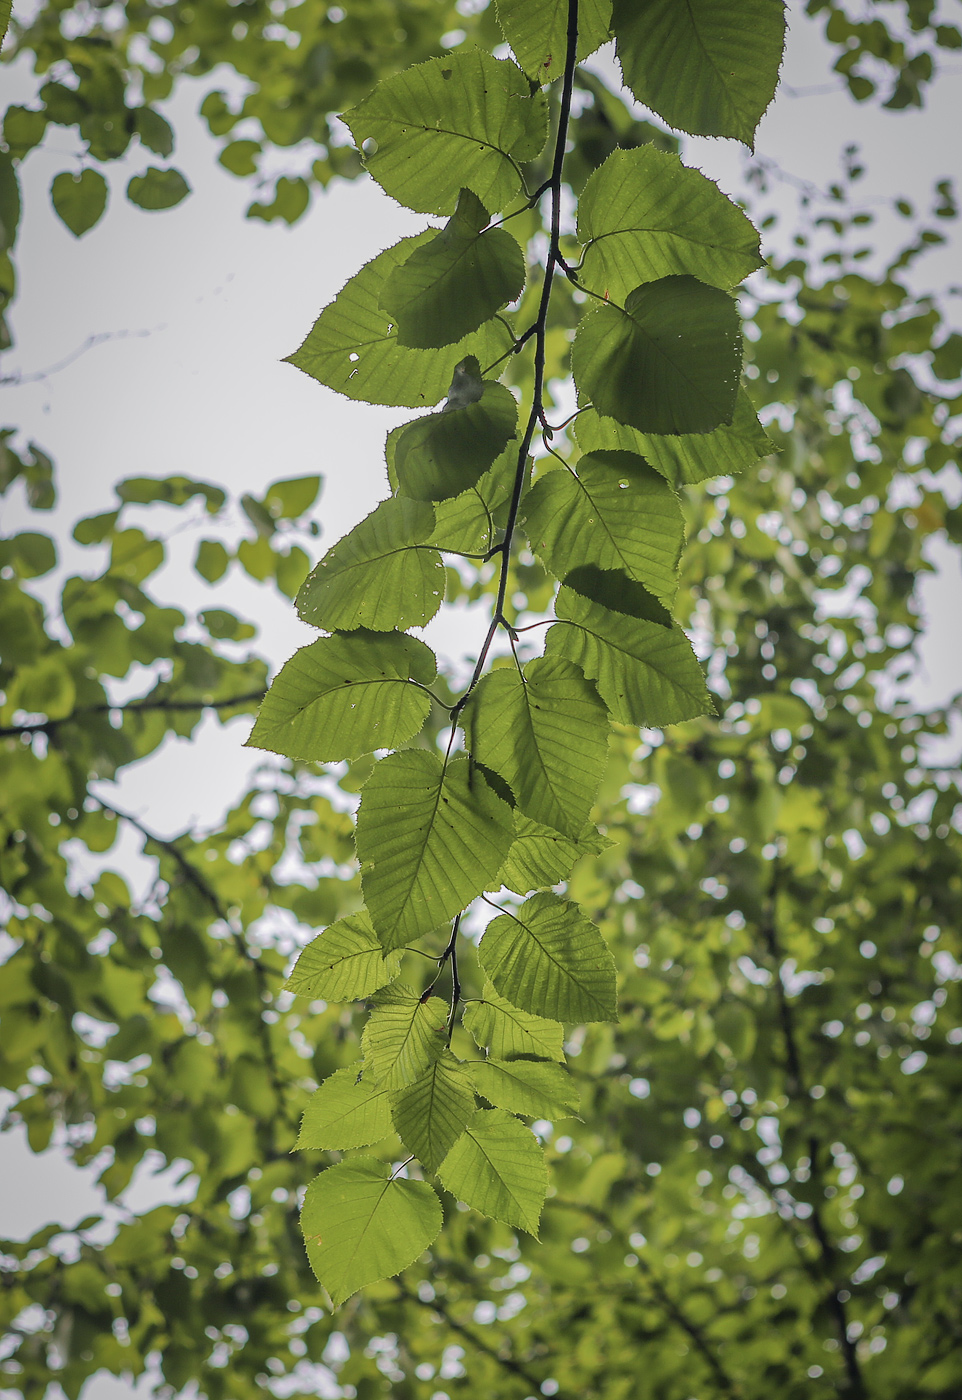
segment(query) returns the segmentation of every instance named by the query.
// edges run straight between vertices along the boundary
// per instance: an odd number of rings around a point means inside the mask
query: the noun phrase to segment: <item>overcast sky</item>
[[[72,167],[76,147],[65,130],[51,127],[45,145],[21,167],[26,205],[18,251],[20,293],[14,317],[17,346],[5,359],[4,372],[34,373],[60,363],[96,332],[115,335],[54,374],[5,393],[3,422],[20,424],[57,462],[61,504],[54,518],[68,569],[91,569],[90,557],[68,541],[76,518],[111,508],[113,483],[126,476],[182,473],[260,495],[270,480],[319,472],[326,478],[318,512],[325,549],[386,495],[382,441],[403,413],[350,403],[280,362],[303,338],[318,311],[365,260],[425,222],[398,207],[368,181],[332,187],[295,228],[243,219],[250,190],[215,164],[216,147],[195,112],[204,91],[232,82],[216,75],[199,84],[183,82],[176,100],[164,106],[179,137],[174,159],[195,192],[176,210],[151,215],[129,206],[122,195],[128,179],[155,159],[138,148],[105,170],[112,188],[107,215],[97,228],[77,241],[51,213],[47,191],[54,174]],[[924,112],[891,113],[853,104],[844,91],[824,91],[834,80],[815,26],[800,16],[793,20],[785,73],[786,91],[761,123],[757,150],[795,178],[824,187],[836,176],[841,147],[857,141],[868,159],[862,197],[881,202],[898,193],[926,208],[934,180],[957,177],[962,86],[952,70],[936,83]],[[242,791],[251,756],[240,748],[249,726],[243,719],[224,729],[212,719],[202,729],[203,786],[197,785],[198,748],[178,741],[124,776],[115,800],[163,833],[214,822],[231,798]],[[90,1174],[70,1167],[55,1149],[34,1160],[15,1133],[0,1142],[6,1190],[0,1196],[0,1235],[24,1237],[53,1217],[69,1223],[101,1204]],[[962,689],[957,623],[962,584],[958,551],[938,544],[932,554],[940,574],[921,589],[929,630],[912,690],[933,705]],[[288,605],[234,572],[202,601],[252,617],[266,629],[258,644],[275,666],[313,635]],[[199,584],[187,567],[204,528],[178,534],[166,569],[149,584],[164,601],[196,607]],[[733,143],[692,139],[684,156],[733,193],[739,189],[744,159]],[[958,277],[958,244],[924,259],[914,277],[918,288],[943,288]],[[460,617],[434,627],[430,640],[457,661],[470,631]],[[29,101],[37,83],[23,63],[3,71],[6,101]],[[85,1400],[130,1395],[129,1387],[100,1377],[85,1390]],[[124,1198],[135,1207],[157,1198],[156,1186],[140,1177]],[[16,500],[4,513],[3,533],[26,526]],[[182,523],[173,511],[145,515],[155,531]],[[297,174],[299,154],[280,153],[276,168]],[[787,183],[776,198],[787,210],[795,188]],[[946,304],[958,322],[962,313],[957,302]]]

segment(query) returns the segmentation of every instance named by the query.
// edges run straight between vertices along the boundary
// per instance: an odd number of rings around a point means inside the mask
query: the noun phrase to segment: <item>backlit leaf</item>
[[[393,1099],[393,1123],[406,1148],[415,1154],[429,1172],[435,1172],[457,1140],[475,1109],[475,1093],[466,1068],[446,1049],[440,1058],[418,1079],[396,1094]]]
[[[447,1047],[447,1004],[436,996],[425,999],[404,984],[394,984],[377,996],[362,1039],[366,1070],[369,1066],[374,1082],[392,1090],[398,1090],[420,1078]]]
[[[486,928],[480,944],[480,965],[501,995],[521,1009],[549,1019],[571,1022],[609,1021],[617,1019],[614,960],[596,926],[574,904],[549,893],[538,893],[516,910],[496,917]]]
[[[634,286],[676,274],[690,273],[704,282],[723,288],[733,287],[761,265],[758,233],[747,216],[700,171],[684,166],[678,156],[649,145],[629,150],[615,150],[586,183],[578,208],[578,237],[587,245],[579,275],[581,283],[621,305]]]
[[[450,402],[442,411],[405,425],[393,441],[394,470],[401,494],[423,501],[441,501],[458,495],[473,486],[492,465],[513,438],[517,424],[517,402],[508,388],[494,381],[485,381],[480,399],[463,407],[451,407]]]
[[[98,222],[106,207],[108,196],[107,182],[99,171],[86,169],[77,176],[65,171],[55,177],[51,186],[51,197],[54,208],[60,219],[76,237],[80,237]]]
[[[488,228],[489,214],[472,190],[462,189],[456,210],[444,228],[429,242],[414,250],[388,277],[381,292],[381,305],[397,323],[398,344],[422,349],[448,345],[475,331],[501,308],[519,297],[525,282],[525,261],[520,247],[509,231],[498,227]]]
[[[368,1283],[395,1275],[415,1261],[436,1238],[444,1218],[438,1196],[428,1184],[392,1176],[390,1165],[363,1156],[342,1162],[317,1176],[308,1186],[300,1221],[311,1267],[337,1307]]]
[[[513,830],[511,807],[494,792],[478,768],[462,755],[443,763],[436,755],[425,750],[407,750],[380,760],[363,790],[356,837],[365,901],[385,948],[399,947],[421,937],[458,913],[486,887],[506,856]]]
[[[298,759],[326,762],[350,759],[379,748],[395,748],[418,733],[430,711],[431,699],[424,687],[435,679],[437,670],[434,654],[421,640],[401,634],[357,631],[323,638],[303,648],[287,661],[270,686],[247,744]]]
[[[438,552],[426,544],[436,525],[431,505],[407,499],[388,499],[328,551],[303,584],[296,598],[297,611],[304,621],[326,630],[351,630],[363,627],[383,632],[426,624],[439,609],[444,593],[444,567]]]
[[[567,48],[568,0],[497,0],[497,15],[501,28],[521,67],[541,85],[563,74]],[[609,39],[611,19],[611,0],[579,0],[577,58],[586,58]]]
[[[537,1238],[540,1216],[547,1189],[547,1169],[542,1148],[530,1130],[509,1113],[496,1108],[476,1110],[462,1135],[446,1157],[438,1173],[442,1183],[458,1199],[491,1218],[522,1228]]]
[[[512,1113],[551,1120],[568,1117],[577,1117],[580,1097],[575,1082],[560,1064],[519,1059],[509,1060],[489,1059],[481,1062],[470,1062],[467,1066],[476,1091],[491,1104]]]
[[[471,353],[483,364],[491,363],[510,346],[509,333],[499,321],[486,322],[478,331],[443,349],[414,349],[398,344],[396,323],[380,306],[380,297],[387,278],[414,251],[436,235],[431,229],[395,244],[365,265],[322,312],[299,349],[286,359],[306,374],[350,398],[393,406],[420,407],[435,405],[447,392],[456,364]]]
[[[503,521],[518,466],[519,448],[516,440],[512,440],[491,468],[480,477],[473,487],[457,496],[435,504],[436,529],[429,542],[443,550],[473,554],[484,554],[496,543],[498,527]]]
[[[182,202],[191,192],[191,187],[180,171],[171,168],[163,169],[150,166],[144,175],[131,178],[126,188],[127,200],[144,210],[153,211],[167,210]]]
[[[538,156],[547,138],[547,105],[541,93],[531,94],[527,78],[511,61],[494,59],[479,50],[429,60],[381,81],[369,97],[343,115],[358,146],[366,151],[366,167],[389,195],[413,210],[429,214],[452,214],[462,188],[471,189],[486,208],[494,212],[503,209],[523,188],[520,165]]]
[[[695,135],[734,137],[754,149],[754,131],[774,94],[784,46],[785,21],[782,0],[670,0],[615,0],[613,22],[618,54],[626,82],[638,99],[674,127]]]
[[[713,703],[688,639],[657,601],[639,585],[620,575],[585,566],[573,572],[559,591],[555,608],[559,623],[549,629],[545,654],[566,656],[575,661],[597,685],[614,718],[625,724],[650,727],[676,723],[714,711]]]
[[[644,585],[659,598],[670,604],[676,591],[678,563],[684,539],[684,525],[678,500],[663,478],[640,457],[630,452],[603,450],[580,457],[576,470],[550,470],[537,479],[523,503],[524,527],[533,550],[559,579],[577,565],[592,563],[603,569],[619,569]]]
[[[464,1012],[463,1023],[480,1047],[487,1050],[497,1060],[509,1060],[523,1056],[536,1059],[564,1061],[563,1026],[556,1020],[546,1019],[520,1009],[504,998],[487,983],[483,990],[483,1000],[469,1003]]]
[[[648,433],[704,433],[732,420],[741,362],[738,314],[734,300],[726,293],[685,274],[638,286],[626,299],[624,310],[613,304],[598,307],[581,321],[572,351],[572,368],[582,401],[588,398],[599,412]]]
[[[359,1064],[340,1069],[323,1081],[309,1101],[304,1113],[296,1146],[303,1150],[345,1150],[362,1147],[378,1142],[393,1132],[390,1093],[385,1087],[375,1085],[370,1077],[363,1074]]]
[[[589,824],[576,840],[563,836],[552,828],[532,821],[516,808],[514,838],[507,857],[497,874],[495,888],[505,887],[519,894],[554,885],[567,878],[575,862],[584,855],[602,851],[611,843]]]
[[[469,749],[478,760],[499,774],[509,784],[521,810],[531,818],[570,836],[578,836],[584,827],[598,791],[607,758],[608,720],[596,690],[577,667],[558,657],[533,659],[524,669],[524,676],[512,665],[489,673],[474,691],[463,714]]]
[[[607,449],[628,450],[639,453],[674,485],[695,484],[719,475],[738,474],[776,449],[760,424],[745,389],[739,389],[735,402],[735,410],[731,425],[723,425],[706,434],[671,436],[645,434],[589,409],[579,415],[574,424],[575,435],[584,453]]]
[[[335,1002],[356,1000],[367,996],[385,986],[398,975],[400,957],[395,953],[385,954],[365,909],[334,922],[302,950],[285,984],[286,990],[308,998]]]

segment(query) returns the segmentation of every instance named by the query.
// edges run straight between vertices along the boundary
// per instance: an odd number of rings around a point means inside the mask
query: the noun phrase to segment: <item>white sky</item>
[[[402,412],[350,403],[279,361],[302,341],[317,312],[366,259],[424,224],[366,182],[334,186],[295,229],[243,219],[250,190],[215,164],[215,145],[194,113],[205,91],[231,81],[216,76],[183,85],[166,110],[179,137],[173,161],[186,175],[195,192],[176,210],[152,214],[131,207],[122,196],[126,181],[156,159],[138,148],[106,169],[113,195],[101,225],[77,241],[53,215],[46,192],[55,173],[73,166],[71,136],[57,127],[21,169],[26,205],[18,252],[20,294],[14,318],[17,341],[3,371],[32,373],[56,364],[99,331],[129,334],[97,346],[51,378],[6,391],[2,419],[22,426],[57,462],[61,504],[55,518],[68,567],[90,569],[90,555],[71,544],[68,533],[77,517],[112,508],[111,484],[125,476],[186,474],[259,495],[271,480],[318,472],[326,478],[318,512],[325,549],[387,494],[382,454],[385,431],[405,416]],[[925,208],[935,179],[960,176],[957,134],[962,128],[962,59],[936,83],[924,112],[891,113],[854,105],[845,93],[779,97],[759,130],[758,149],[793,175],[825,187],[836,175],[841,146],[857,141],[868,161],[863,197],[908,196]],[[198,745],[178,741],[126,774],[115,801],[164,833],[216,821],[227,802],[243,789],[252,757],[240,748],[249,725],[242,719],[225,728],[210,720],[201,729],[202,784],[198,784]],[[32,1159],[18,1133],[0,1141],[6,1190],[0,1194],[0,1235],[23,1238],[53,1217],[69,1223],[100,1206],[90,1173],[70,1167],[56,1148]],[[150,585],[166,602],[228,608],[263,625],[258,647],[277,665],[312,636],[287,602],[232,571],[218,587],[205,592],[187,567],[205,527],[178,535],[170,563]],[[912,691],[935,705],[962,688],[957,619],[962,592],[959,552],[943,544],[932,549],[940,573],[919,590],[929,629]],[[832,81],[815,26],[798,17],[790,39],[784,81],[798,90]],[[743,160],[732,142],[688,141],[685,154],[730,192],[737,192]],[[957,246],[931,255],[919,265],[914,285],[938,289],[959,278]],[[433,628],[432,641],[456,660],[470,644],[473,630],[461,616]],[[6,101],[29,101],[36,81],[22,64],[3,70]],[[85,1400],[130,1395],[130,1387],[100,1377],[85,1390]],[[169,1183],[158,1192],[141,1177],[126,1195],[131,1203],[171,1197]],[[25,527],[25,513],[14,504],[4,511],[3,533]],[[176,528],[185,516],[171,511],[163,520]],[[159,532],[159,512],[144,515]]]

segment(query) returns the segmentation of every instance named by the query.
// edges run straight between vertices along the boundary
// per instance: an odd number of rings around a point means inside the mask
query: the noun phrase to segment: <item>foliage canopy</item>
[[[962,343],[901,274],[939,233],[927,223],[881,275],[870,276],[846,236],[866,219],[843,188],[833,200],[840,245],[819,263],[807,242],[819,211],[803,210],[794,256],[774,257],[738,305],[731,290],[761,262],[747,216],[678,158],[670,132],[636,120],[597,76],[574,66],[609,34],[605,5],[557,5],[501,3],[470,18],[453,53],[439,45],[457,13],[429,0],[389,7],[407,33],[374,51],[383,4],[286,12],[326,37],[274,52],[266,18],[169,7],[165,82],[188,46],[199,69],[225,59],[256,74],[249,110],[276,144],[322,136],[332,106],[358,99],[346,118],[369,171],[396,197],[446,222],[379,255],[327,307],[290,362],[350,398],[431,411],[388,436],[389,497],[310,569],[316,478],[276,482],[241,503],[252,532],[232,547],[200,537],[195,569],[210,584],[235,567],[288,595],[322,635],[268,680],[245,623],[226,610],[164,608],[149,591],[166,546],[145,530],[157,505],[174,506],[197,533],[229,507],[224,490],[182,477],[120,482],[115,508],[77,523],[74,537],[101,561],[63,585],[58,618],[35,585],[57,567],[55,542],[36,530],[2,540],[2,856],[9,939],[2,980],[4,1086],[36,1152],[58,1131],[78,1163],[104,1153],[103,1189],[118,1199],[149,1148],[199,1173],[195,1200],[157,1208],[105,1235],[96,1218],[4,1244],[5,1376],[29,1396],[56,1382],[72,1398],[101,1367],[225,1396],[313,1393],[323,1364],[346,1394],[576,1396],[952,1396],[959,1388],[958,1171],[958,819],[951,775],[925,756],[948,717],[885,699],[884,679],[907,658],[920,626],[911,599],[927,537],[961,525],[945,498]],[[678,7],[614,4],[613,25],[628,84],[671,126],[746,140],[776,85],[782,6],[723,4],[689,6],[697,40],[751,69],[734,98],[687,71],[656,91],[639,14],[671,27]],[[225,722],[259,707],[250,743],[275,753],[218,830],[166,840],[109,801],[109,780],[214,710]],[[120,155],[133,135],[166,158],[174,140],[153,108],[126,105],[136,86],[125,47],[148,23],[132,15],[116,42],[71,41],[78,82],[48,81],[36,113],[12,108],[5,125],[4,227],[12,247],[18,206],[15,168],[49,120],[77,121],[96,161]],[[915,5],[916,52],[815,3],[857,98],[866,53],[897,74],[890,105],[920,100],[927,52],[956,41]],[[491,598],[492,625],[466,689],[408,631],[435,616],[443,598]],[[0,484],[42,512],[54,503],[52,464],[5,435]],[[93,168],[54,189],[54,206],[78,237],[104,212],[104,178]],[[123,826],[138,833],[158,872],[147,899],[135,899],[111,854]],[[62,64],[60,17],[44,11],[14,42]],[[175,204],[178,172],[152,170],[128,193],[148,211]],[[357,173],[360,155],[328,145],[315,178]],[[290,180],[261,215],[298,216],[308,193]],[[111,689],[140,662],[151,688],[119,706]],[[553,427],[570,367],[580,399],[574,421]],[[77,846],[105,860],[89,886],[74,877]],[[240,116],[208,97],[204,113],[225,135]],[[563,191],[578,195],[577,236],[561,232]],[[343,795],[362,791],[355,842]],[[510,646],[486,669],[499,628]],[[144,99],[170,91],[145,73]],[[934,214],[956,216],[947,186]]]

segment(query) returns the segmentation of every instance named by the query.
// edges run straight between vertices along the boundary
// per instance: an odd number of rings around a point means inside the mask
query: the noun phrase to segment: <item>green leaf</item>
[[[303,621],[326,630],[350,630],[366,627],[380,632],[425,625],[439,610],[443,596],[445,579],[440,553],[425,544],[435,529],[435,515],[430,505],[408,499],[390,499],[381,503],[373,512],[329,550],[309,576],[297,595],[296,608]]]
[[[279,480],[269,485],[263,498],[263,505],[273,520],[285,520],[296,521],[306,513],[315,502],[320,492],[322,478],[316,474],[296,478]]]
[[[468,1003],[463,1016],[463,1023],[480,1048],[488,1050],[491,1056],[499,1060],[512,1060],[518,1057],[564,1061],[563,1027],[558,1021],[542,1018],[519,1008],[500,996],[492,986],[485,984],[481,1001]]]
[[[571,1022],[616,1021],[615,963],[597,928],[576,905],[549,893],[538,893],[525,902],[517,911],[500,915],[487,925],[480,944],[480,959],[483,970],[501,995],[521,1009],[549,1019]]]
[[[567,878],[575,862],[584,855],[603,851],[611,843],[589,824],[576,840],[565,837],[551,828],[532,821],[516,809],[514,839],[504,863],[497,874],[495,888],[505,887],[519,894],[552,886]]]
[[[485,554],[496,543],[498,527],[511,496],[518,464],[519,450],[517,440],[512,440],[498,459],[473,487],[457,496],[435,504],[436,529],[429,542],[443,550],[473,554]]]
[[[624,311],[614,305],[600,306],[581,321],[572,351],[572,369],[582,399],[590,398],[596,410],[647,433],[703,433],[732,421],[741,363],[738,315],[734,300],[726,293],[686,275],[669,277],[637,287],[626,299]]]
[[[696,135],[734,137],[754,149],[754,131],[775,93],[784,46],[785,16],[781,0],[675,0],[615,0],[613,22],[618,54],[626,83],[638,99],[675,128]]]
[[[477,1092],[495,1107],[514,1113],[551,1120],[578,1116],[580,1096],[576,1085],[562,1065],[519,1059],[509,1060],[489,1059],[481,1062],[470,1062],[467,1066]]]
[[[41,144],[44,138],[48,122],[48,113],[42,110],[33,110],[15,104],[7,107],[3,120],[3,140],[12,158],[19,161],[32,149]]]
[[[615,150],[586,183],[578,208],[578,237],[587,245],[578,279],[586,286],[620,305],[635,286],[676,274],[691,274],[712,285],[729,289],[764,264],[759,251],[759,234],[745,214],[701,172],[684,166],[678,156],[649,145],[630,150]]]
[[[433,652],[421,640],[398,633],[379,633],[360,630],[320,639],[300,650],[284,664],[265,696],[247,745],[304,760],[330,762],[354,758],[379,748],[395,748],[419,732],[431,708],[431,697],[423,687],[435,679],[438,670]]]
[[[475,1093],[466,1068],[446,1049],[423,1076],[396,1094],[393,1101],[393,1123],[406,1148],[415,1154],[429,1172],[435,1172],[461,1134],[475,1109]]]
[[[392,1177],[390,1165],[364,1157],[342,1162],[317,1176],[308,1187],[300,1219],[311,1267],[337,1307],[365,1285],[395,1275],[414,1262],[435,1239],[444,1219],[438,1196],[427,1183]]]
[[[55,569],[58,558],[56,546],[51,537],[35,532],[23,532],[11,537],[0,539],[0,568],[11,568],[22,578],[39,577]]]
[[[575,435],[583,452],[590,452],[607,449],[629,450],[641,454],[674,485],[695,484],[719,475],[738,474],[776,449],[758,420],[745,389],[739,389],[732,424],[718,427],[710,433],[670,437],[643,433],[589,409],[579,415],[574,424]]]
[[[174,138],[172,129],[164,117],[152,108],[144,106],[135,110],[133,114],[134,128],[144,146],[153,153],[163,158],[169,157],[174,148]]]
[[[256,636],[257,630],[252,624],[242,622],[234,614],[222,609],[207,609],[198,614],[199,620],[213,638],[220,640],[243,641]]]
[[[80,237],[96,225],[106,208],[108,196],[107,182],[99,171],[87,169],[77,176],[66,172],[56,175],[51,186],[51,197],[54,208],[61,220],[76,237]]]
[[[198,544],[194,564],[195,571],[209,583],[213,584],[223,576],[227,569],[230,562],[230,557],[224,545],[219,541],[204,539]]]
[[[520,65],[540,85],[563,74],[567,48],[568,0],[497,0],[497,15],[500,26]],[[581,0],[578,13],[578,58],[583,60],[609,39],[611,20],[611,0]]]
[[[440,347],[455,342],[477,329],[502,307],[520,297],[525,281],[525,259],[516,239],[504,228],[487,228],[490,215],[472,191],[462,188],[456,211],[443,229],[428,243],[418,248],[386,278],[379,304],[396,320],[398,344],[418,348]]]
[[[505,1111],[496,1108],[476,1110],[462,1135],[443,1162],[439,1174],[443,1186],[461,1201],[491,1218],[524,1229],[537,1238],[541,1211],[547,1190],[547,1170],[542,1149],[530,1130]]]
[[[367,1146],[380,1141],[393,1132],[390,1095],[386,1088],[377,1086],[363,1076],[362,1065],[353,1065],[339,1070],[324,1080],[309,1101],[303,1116],[296,1147],[303,1150],[346,1150]]]
[[[443,349],[421,350],[399,345],[394,320],[379,305],[386,278],[416,249],[435,236],[431,229],[390,247],[367,264],[345,286],[332,303],[323,310],[301,347],[286,360],[313,378],[350,398],[393,406],[422,407],[436,404],[447,392],[455,367],[467,354],[475,354],[481,363],[489,364],[510,347],[509,333],[499,321],[488,322],[478,331]]]
[[[447,1048],[447,1004],[438,997],[423,998],[405,984],[395,984],[378,995],[363,1034],[362,1043],[366,1068],[370,1067],[375,1082],[391,1090],[398,1090],[418,1080]]]
[[[226,169],[237,176],[246,177],[257,173],[257,157],[262,151],[261,142],[252,140],[236,140],[223,147],[218,156],[218,162]]]
[[[531,94],[527,78],[512,62],[494,59],[479,50],[430,60],[381,81],[370,96],[344,116],[358,147],[365,150],[367,168],[389,195],[415,211],[428,214],[452,214],[462,188],[471,189],[487,209],[500,211],[524,188],[520,165],[539,156],[547,137],[547,105],[541,93]]]
[[[484,888],[503,862],[512,838],[512,812],[467,757],[458,756],[444,764],[434,753],[409,749],[379,761],[365,786],[357,821],[356,841],[365,900],[375,927],[386,949],[402,946],[426,934],[461,911]]]
[[[480,399],[463,407],[447,406],[439,412],[405,425],[393,441],[394,469],[401,494],[424,501],[439,501],[455,497],[474,485],[493,464],[513,439],[517,424],[517,402],[508,388],[494,381],[484,381]]]
[[[170,168],[163,170],[150,166],[144,175],[133,177],[128,183],[126,191],[128,200],[140,208],[149,211],[159,211],[174,207],[186,198],[192,191],[184,176],[177,170]]]
[[[486,675],[471,696],[462,716],[469,749],[478,761],[499,774],[509,784],[521,810],[529,817],[572,837],[582,832],[599,788],[607,759],[608,722],[604,705],[579,668],[558,657],[536,659],[526,665],[523,676],[515,666],[501,668]]]
[[[638,584],[617,573],[607,573],[585,565],[570,574],[557,596],[556,615],[560,622],[549,629],[545,654],[562,655],[576,662],[596,684],[614,719],[629,725],[651,727],[672,724],[715,711],[689,640],[656,600]]]
[[[179,507],[188,503],[198,496],[203,496],[208,514],[216,515],[226,502],[226,493],[220,488],[209,483],[181,475],[160,478],[148,477],[130,477],[117,483],[114,490],[120,500],[127,503],[146,504],[162,502]]]
[[[288,991],[304,997],[334,1002],[351,1001],[366,997],[393,981],[399,970],[399,956],[395,953],[385,954],[366,911],[362,910],[332,924],[301,951],[284,987]]]
[[[684,541],[684,524],[678,499],[664,480],[642,457],[623,451],[602,451],[582,456],[574,470],[550,470],[538,478],[523,504],[524,526],[532,549],[559,579],[575,566],[592,563],[603,569],[619,569],[648,588],[657,597],[670,604],[676,591],[679,558]]]
[[[276,181],[273,200],[269,203],[256,201],[251,204],[245,213],[248,219],[260,219],[266,222],[281,218],[289,225],[294,225],[306,211],[310,202],[310,187],[303,177],[294,177],[280,176]]]

